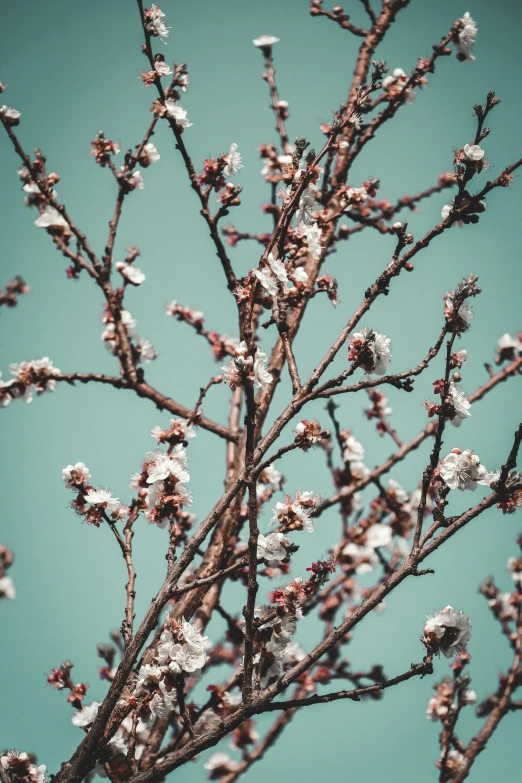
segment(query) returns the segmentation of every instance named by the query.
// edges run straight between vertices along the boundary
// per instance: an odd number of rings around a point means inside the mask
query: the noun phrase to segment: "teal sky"
[[[83,526],[68,505],[71,499],[61,483],[61,468],[82,459],[90,468],[94,483],[110,487],[121,500],[131,500],[128,480],[151,445],[150,427],[169,421],[148,402],[108,387],[62,387],[28,405],[18,401],[1,412],[2,463],[0,537],[17,555],[11,573],[19,593],[15,601],[0,603],[2,695],[0,746],[34,751],[53,773],[81,739],[63,696],[45,684],[46,672],[70,657],[77,680],[90,683],[90,697],[101,699],[105,689],[98,679],[95,648],[123,618],[125,569],[108,529]],[[27,151],[39,146],[60,178],[58,197],[101,254],[116,196],[114,181],[87,153],[98,129],[127,149],[142,140],[153,94],[137,78],[144,66],[137,4],[129,0],[26,1],[4,7],[0,32],[0,80],[9,87],[2,99],[22,112],[19,136]],[[169,62],[188,63],[190,88],[182,101],[193,124],[184,137],[196,166],[237,142],[244,158],[242,203],[230,219],[242,231],[269,231],[270,220],[259,208],[269,197],[256,147],[276,140],[260,56],[251,39],[266,32],[282,39],[274,51],[280,97],[290,102],[289,137],[304,133],[318,149],[323,140],[318,126],[346,96],[358,41],[327,20],[310,18],[306,0],[200,0],[165,0],[161,5],[172,28],[168,46],[156,45]],[[476,0],[468,8],[450,0],[418,0],[400,14],[377,55],[408,72],[449,29],[454,19],[469,10],[480,28],[473,65],[445,57],[414,105],[404,107],[359,158],[349,180],[355,186],[371,175],[381,178],[380,196],[392,200],[434,184],[439,174],[451,168],[452,150],[471,140],[475,128],[471,108],[493,88],[504,100],[491,116],[492,133],[484,144],[493,176],[520,156],[521,9],[516,2]],[[127,306],[137,320],[139,334],[152,340],[160,357],[145,369],[148,381],[187,406],[194,405],[199,389],[217,369],[207,346],[184,325],[166,318],[163,305],[172,299],[204,311],[207,327],[236,335],[235,310],[168,127],[160,127],[154,138],[162,160],[145,171],[145,189],[127,198],[115,252],[118,260],[129,243],[139,246],[146,284],[127,294]],[[394,371],[417,365],[441,329],[444,293],[470,272],[479,275],[484,293],[474,302],[475,322],[461,344],[469,354],[462,385],[469,393],[487,378],[483,363],[491,360],[500,334],[520,330],[520,220],[522,192],[518,175],[511,189],[494,192],[478,225],[446,233],[416,259],[414,272],[393,282],[391,296],[380,298],[364,323],[392,337]],[[322,776],[359,783],[431,783],[437,779],[438,728],[423,717],[433,683],[449,670],[443,659],[435,664],[435,677],[394,687],[380,702],[344,703],[314,708],[297,716],[274,749],[244,777],[250,783],[275,775],[304,783]],[[390,678],[422,658],[421,632],[425,615],[449,603],[473,617],[471,674],[479,699],[495,689],[498,673],[509,664],[509,652],[476,589],[485,575],[494,574],[501,588],[512,588],[504,566],[520,531],[520,517],[504,517],[492,509],[451,540],[429,563],[436,574],[404,584],[388,599],[385,613],[367,617],[344,652],[357,669],[381,662]],[[7,377],[9,363],[48,355],[61,370],[117,373],[116,363],[100,342],[102,301],[90,280],[70,281],[48,236],[34,227],[35,214],[24,207],[17,171],[19,164],[6,137],[0,140],[2,254],[0,286],[20,273],[32,288],[16,309],[0,313],[0,367]],[[311,371],[392,255],[392,241],[375,233],[358,235],[329,259],[324,270],[338,278],[341,304],[335,311],[323,296],[313,300],[295,350],[302,377]],[[491,470],[504,460],[520,415],[520,379],[515,379],[472,408],[472,418],[445,440],[447,447],[473,448]],[[202,519],[222,491],[223,443],[202,431],[190,447],[194,509]],[[506,719],[470,775],[476,783],[519,781],[515,753],[522,726],[519,712]],[[141,523],[136,535],[138,614],[142,614],[164,575],[165,532]],[[440,373],[440,364],[416,382],[413,395],[389,391],[397,431],[405,442],[415,435],[427,420],[421,402]],[[341,401],[340,419],[366,445],[366,464],[375,466],[393,451],[362,415],[367,399],[351,395]],[[283,463],[287,491],[308,487],[326,496],[332,492],[321,452],[310,452]],[[315,534],[302,540],[295,573],[328,550],[338,534],[338,518],[334,509],[318,521]],[[417,485],[429,450],[423,448],[389,474],[411,490]],[[445,195],[436,196],[409,220],[417,239],[438,220]],[[238,274],[245,274],[258,260],[259,250],[244,243],[230,254]],[[228,390],[221,385],[205,405],[205,414],[224,422]],[[322,627],[312,619],[300,625],[298,640],[308,649],[318,640]],[[172,777],[189,783],[206,779],[199,760]],[[359,2],[348,0],[345,7],[355,23],[367,23]],[[459,728],[466,740],[478,725],[470,708]],[[274,400],[274,412],[280,411],[290,388],[284,383]],[[244,598],[232,592],[229,605],[238,612]],[[326,416],[319,406],[309,411],[326,424]],[[476,497],[457,498],[457,509]]]

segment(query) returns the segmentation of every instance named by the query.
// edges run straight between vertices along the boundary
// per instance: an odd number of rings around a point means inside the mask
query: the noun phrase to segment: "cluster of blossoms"
[[[223,154],[217,159],[213,158],[205,159],[203,163],[204,167],[203,171],[199,176],[199,185],[208,187],[218,192],[226,187],[226,179],[237,174],[243,168],[242,155],[238,151],[238,145],[232,142],[229,153]]]
[[[177,688],[179,684],[183,687],[183,680],[187,675],[197,677],[207,660],[206,649],[208,645],[208,637],[204,636],[196,626],[182,619],[180,623],[168,614],[160,638],[154,663],[142,665],[138,671],[133,696],[142,700],[148,707],[153,717],[164,717],[175,709],[177,702]]]
[[[114,756],[123,755],[127,755],[129,742],[133,726],[133,716],[129,715],[122,722],[114,735],[109,742],[108,747],[108,752]],[[89,729],[96,717],[101,704],[95,701],[78,709],[74,712],[71,720],[72,724],[86,731]],[[135,735],[136,741],[134,752],[135,759],[139,760],[145,750],[150,728],[145,721],[140,718],[137,722]],[[106,777],[107,773],[102,763],[98,760],[94,771],[101,777]]]
[[[147,24],[147,29],[152,36],[159,37],[162,42],[166,43],[165,39],[169,37],[169,30],[171,29],[166,26],[164,21],[165,15],[162,11],[156,4],[152,4],[150,9],[145,9],[145,17]]]
[[[56,207],[47,203],[47,198],[44,193],[49,194],[54,199],[58,196],[54,186],[60,179],[58,175],[53,172],[46,175],[45,182],[41,181],[35,182],[27,168],[21,167],[18,171],[19,179],[24,183],[22,189],[25,194],[25,204],[29,207],[35,206],[40,214],[34,222],[37,227],[46,229],[50,235],[67,245],[72,235],[70,227],[67,221]],[[44,168],[44,161],[40,153],[37,153],[33,168],[42,172]]]
[[[140,338],[135,331],[136,321],[128,310],[122,308],[119,315],[121,323],[125,329],[129,338],[133,341],[131,344],[136,362],[149,363],[157,358],[157,354],[152,344],[148,339]],[[109,309],[105,308],[102,315],[102,322],[105,327],[101,335],[102,340],[108,349],[114,356],[118,356],[118,339],[115,321],[113,316]],[[127,266],[132,269],[131,265],[127,261]],[[138,273],[140,270],[133,269]]]
[[[395,68],[392,73],[384,78],[382,82],[382,87],[386,92],[389,100],[394,99],[403,93],[406,103],[413,103],[416,97],[416,93],[411,87],[407,87],[409,79],[402,68]],[[421,85],[427,83],[427,81],[424,77],[421,82]]]
[[[488,472],[486,468],[480,463],[480,458],[469,449],[462,451],[455,447],[446,457],[441,460],[438,469],[438,475],[450,489],[469,490],[475,490],[478,484],[488,486],[499,476],[499,472]]]
[[[428,616],[424,631],[424,642],[428,648],[439,654],[441,651],[446,658],[450,658],[456,653],[466,652],[466,647],[471,635],[471,622],[469,617],[460,610],[456,610],[448,605],[432,616]]]
[[[88,484],[91,477],[90,471],[83,462],[79,462],[74,465],[69,465],[62,470],[62,479],[66,488],[73,490],[77,495],[72,505],[77,514],[85,518],[87,524],[99,527],[104,518],[113,522],[124,519],[128,513],[128,508],[117,499],[112,496],[112,492],[100,487],[96,488]]]
[[[256,348],[255,358],[247,353],[248,349],[245,341],[242,341],[236,349],[234,353],[234,357],[226,366],[222,367],[225,382],[229,384],[232,389],[243,386],[245,379],[252,381],[256,387],[267,391],[268,384],[272,382],[273,378],[265,366],[268,358],[267,354]]]
[[[327,430],[323,430],[319,422],[315,420],[310,421],[305,419],[299,422],[295,428],[296,438],[296,442],[303,451],[307,451],[312,447],[322,442],[327,441],[330,437],[330,432]]]
[[[277,502],[273,510],[274,514],[270,521],[269,525],[280,525],[282,531],[287,532],[297,530],[305,530],[311,533],[313,529],[312,513],[316,508],[321,499],[320,496],[316,495],[311,491],[302,491],[298,490],[294,498],[286,495],[284,501]]]
[[[14,556],[10,549],[4,544],[0,544],[0,599],[14,599],[16,596],[16,590],[12,578],[7,573],[8,570],[12,565],[14,561]]]
[[[360,332],[353,334],[350,341],[349,348],[348,360],[358,367],[361,367],[367,373],[374,373],[378,375],[384,375],[391,360],[391,340],[384,335],[367,328],[363,328]]]
[[[183,506],[191,505],[192,497],[185,484],[191,479],[187,469],[188,459],[185,447],[188,439],[195,437],[194,427],[183,420],[173,419],[169,428],[163,431],[158,425],[152,429],[151,436],[161,443],[169,443],[169,448],[167,452],[159,450],[148,451],[141,472],[131,476],[131,488],[139,488],[139,497],[146,510],[146,519],[162,528],[179,517]]]
[[[291,295],[298,293],[300,289],[308,280],[308,275],[302,267],[297,267],[289,271],[281,259],[275,257],[271,252],[267,258],[265,266],[252,270],[251,273],[258,281],[264,290],[266,296],[271,298],[276,297],[281,289],[284,294]],[[288,284],[289,287],[285,286],[281,288],[281,284]],[[243,297],[244,292],[240,292]]]
[[[441,396],[441,404],[435,404],[428,400],[423,401],[423,405],[427,409],[429,417],[437,416],[444,416],[450,420],[453,426],[459,427],[464,419],[471,416],[470,410],[471,404],[466,396],[465,392],[452,379],[447,386],[447,395],[445,394],[446,386],[444,378],[433,382],[434,391]],[[452,362],[461,363],[465,362],[467,351],[460,351],[451,356]]]
[[[455,699],[455,689],[453,683],[449,678],[446,677],[434,687],[435,692],[433,697],[429,699],[426,715],[427,719],[434,722],[438,721],[445,722],[450,714],[455,713],[458,707],[470,705],[477,703],[477,695],[475,691],[471,689],[465,689],[458,693],[458,703]],[[466,653],[458,653],[457,659],[470,658],[470,656]]]
[[[477,277],[471,274],[468,278],[464,278],[457,286],[454,291],[447,292],[444,298],[444,316],[449,328],[454,333],[459,335],[468,330],[471,322],[474,316],[466,300],[469,297],[478,295],[481,289],[476,286]]]
[[[9,372],[15,377],[9,381],[0,381],[0,407],[6,407],[14,399],[19,398],[31,403],[34,393],[38,396],[47,391],[51,392],[55,390],[57,384],[56,377],[62,373],[58,368],[54,367],[52,361],[47,357],[18,363],[12,363],[9,367]]]
[[[0,289],[0,306],[3,305],[7,307],[14,307],[17,303],[17,298],[30,292],[30,289],[21,276],[17,276],[5,285],[5,292]]]
[[[102,167],[104,167],[109,164],[111,159],[110,156],[119,154],[121,147],[119,143],[106,139],[103,131],[99,130],[91,144],[92,148],[89,154],[93,156],[96,163]]]
[[[3,772],[9,783],[46,783],[47,779],[45,775],[46,769],[45,765],[36,766],[34,757],[25,752],[16,750],[11,750],[3,753],[0,757],[0,763]]]

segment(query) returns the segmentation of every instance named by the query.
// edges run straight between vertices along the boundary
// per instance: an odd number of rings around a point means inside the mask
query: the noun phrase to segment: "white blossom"
[[[448,605],[439,612],[427,617],[427,621],[424,630],[425,635],[431,644],[435,646],[448,658],[452,657],[456,653],[465,651],[471,634],[471,625],[470,618],[460,610],[456,611],[452,607]]]
[[[314,222],[314,216],[317,209],[317,204],[315,196],[315,191],[310,184],[308,185],[303,192],[300,198],[298,210],[296,212],[297,225],[303,224],[306,226],[311,226]]]
[[[0,109],[0,115],[9,123],[14,121],[16,122],[20,118],[21,114],[19,111],[14,108],[3,105]]]
[[[269,265],[272,272],[279,281],[284,282],[288,282],[288,275],[285,267],[282,261],[278,257],[277,260],[271,252],[267,259]]]
[[[225,176],[230,177],[236,174],[244,167],[242,161],[242,155],[237,150],[239,146],[235,143],[231,143],[230,152],[225,156],[226,164],[223,171]]]
[[[289,544],[288,539],[281,533],[274,532],[266,536],[259,534],[257,542],[257,558],[265,560],[268,563],[272,563],[278,560],[282,560],[286,558],[288,554],[287,550],[283,545],[284,543]]]
[[[497,347],[499,352],[506,350],[513,350],[516,352],[522,351],[522,341],[517,338],[512,337],[510,334],[506,333],[500,337],[497,343]]]
[[[304,223],[300,225],[303,234],[306,238],[310,255],[317,261],[320,257],[322,250],[321,240],[322,234],[321,230],[316,222],[314,222],[309,225]]]
[[[164,39],[168,38],[170,29],[165,25],[164,20],[165,15],[156,4],[152,4],[148,13],[150,20],[150,27],[153,34],[160,38],[163,43],[167,43]]]
[[[274,36],[268,35],[263,35],[255,39],[253,39],[253,43],[255,47],[261,48],[265,48],[270,47],[276,43],[278,43],[280,39]]]
[[[466,144],[463,149],[464,154],[467,160],[471,162],[478,162],[484,158],[485,153],[483,149],[479,145],[475,144]]]
[[[160,155],[155,145],[151,141],[145,145],[143,150],[146,155],[148,159],[149,164],[152,164],[160,160]]]
[[[478,30],[475,22],[467,11],[460,20],[464,22],[464,28],[459,32],[457,41],[455,43],[456,49],[465,61],[474,61],[473,48],[475,43]]]
[[[145,281],[146,277],[143,272],[132,264],[121,262],[116,263],[116,268],[125,279],[134,286],[138,286]]]
[[[343,459],[345,462],[362,461],[364,457],[365,451],[363,446],[353,435],[349,435],[344,441]]]
[[[16,597],[16,590],[12,579],[9,575],[5,575],[0,578],[0,599],[4,598],[11,600]]]
[[[83,728],[90,726],[94,720],[98,712],[101,703],[95,701],[88,705],[84,705],[82,709],[75,710],[71,720],[73,725]]]
[[[127,178],[127,182],[131,189],[135,189],[142,190],[144,187],[144,180],[143,176],[139,170],[135,170],[131,175],[131,176]]]
[[[37,227],[46,228],[62,228],[69,231],[69,225],[56,208],[46,205],[43,211],[34,222]]]
[[[449,390],[452,405],[455,411],[456,415],[451,421],[454,426],[459,427],[465,418],[471,416],[469,411],[471,404],[468,400],[463,390],[459,386],[450,381]]]
[[[458,449],[454,449],[450,454],[445,457],[440,464],[439,469],[439,473],[441,477],[450,489],[469,490],[475,491],[477,484],[488,485],[492,480],[485,467],[480,464],[480,458],[469,449],[462,452]]]
[[[258,389],[260,388],[267,392],[268,386],[273,380],[273,376],[268,371],[265,365],[267,361],[267,354],[257,349],[254,362],[254,383]]]
[[[154,62],[154,67],[157,73],[161,76],[167,76],[172,74],[173,72],[165,61],[158,60]]]
[[[268,267],[264,267],[261,269],[254,269],[253,273],[270,296],[276,296],[278,292],[278,285],[276,277],[272,273]]]
[[[388,546],[392,540],[392,528],[386,524],[372,524],[366,531],[365,535],[367,545],[372,548],[375,549]]]
[[[167,479],[172,475],[176,481],[187,483],[190,479],[190,475],[185,466],[186,457],[184,451],[177,451],[177,456],[160,451],[150,451],[146,456],[149,461],[147,467],[147,483],[150,484]]]
[[[443,220],[447,219],[453,210],[453,206],[447,204],[443,206],[441,212],[441,216]],[[461,220],[457,220],[452,223],[452,228],[457,226],[461,229],[464,225],[464,222]]]
[[[225,773],[233,772],[237,770],[240,766],[238,762],[231,759],[226,753],[218,752],[212,754],[204,764],[204,769],[210,771],[221,770]]]
[[[74,465],[69,465],[62,470],[62,479],[66,487],[75,489],[80,483],[87,484],[91,476],[90,472],[83,462],[79,462]]]
[[[85,495],[85,501],[90,504],[97,505],[112,511],[118,510],[121,504],[118,498],[113,498],[112,493],[105,489],[101,488],[90,488]]]
[[[188,122],[187,115],[187,111],[180,105],[182,104],[177,103],[172,99],[168,99],[165,101],[165,105],[168,115],[174,119],[179,128],[184,128],[189,127],[193,125],[193,123]]]

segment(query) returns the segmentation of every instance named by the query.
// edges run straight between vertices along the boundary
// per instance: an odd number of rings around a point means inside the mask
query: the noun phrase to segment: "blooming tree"
[[[358,28],[339,6],[327,12],[321,0],[311,2],[311,15],[330,19],[362,41],[347,99],[321,129],[324,139],[318,152],[303,135],[291,142],[287,131],[288,103],[278,97],[274,67],[275,36],[263,35],[253,41],[262,58],[278,135],[277,143],[261,145],[262,175],[271,188],[271,202],[263,209],[274,218],[271,233],[248,234],[223,221],[240,202],[242,157],[237,145],[197,166],[190,153],[190,122],[181,100],[189,85],[187,68],[166,58],[170,29],[161,8],[136,0],[146,66],[139,78],[153,92],[152,117],[141,141],[125,154],[100,131],[91,144],[94,161],[115,179],[118,194],[103,253],[93,247],[55,191],[59,175],[48,171],[43,151],[29,156],[16,136],[22,113],[6,104],[0,108],[0,121],[21,162],[19,174],[27,206],[36,213],[35,226],[44,230],[66,260],[69,278],[88,277],[99,288],[105,304],[102,337],[118,368],[113,376],[57,369],[47,356],[10,365],[11,378],[0,382],[1,406],[57,390],[62,383],[100,383],[135,392],[171,415],[150,431],[158,447],[147,452],[130,482],[128,500],[119,500],[82,461],[63,467],[62,480],[75,514],[89,526],[111,530],[128,574],[122,630],[97,647],[108,692],[102,702],[87,701],[87,685],[74,681],[70,660],[49,672],[48,684],[67,693],[74,723],[82,732],[77,749],[53,779],[58,783],[77,783],[96,772],[118,782],[153,783],[229,736],[235,756],[215,751],[204,765],[211,779],[232,783],[267,752],[298,709],[342,699],[356,701],[433,672],[433,658],[443,653],[452,674],[437,684],[426,715],[440,724],[440,781],[463,781],[503,717],[522,706],[515,693],[522,683],[522,558],[509,559],[514,590],[503,594],[490,577],[480,588],[514,655],[511,668],[500,676],[497,690],[476,707],[483,726],[467,745],[456,735],[461,710],[478,701],[468,676],[471,623],[465,611],[446,605],[419,623],[421,660],[389,679],[378,664],[356,673],[341,653],[353,630],[403,582],[433,572],[423,566],[431,555],[488,508],[509,514],[522,505],[522,481],[515,469],[522,433],[520,424],[500,466],[485,466],[468,445],[470,409],[500,384],[522,373],[522,337],[502,335],[486,382],[470,394],[460,387],[466,361],[465,337],[473,316],[469,302],[481,292],[472,274],[445,295],[439,336],[426,336],[434,346],[409,369],[391,370],[392,339],[370,326],[369,311],[423,249],[455,225],[472,231],[494,190],[509,187],[522,160],[507,165],[495,179],[486,179],[486,119],[500,100],[490,91],[484,105],[473,106],[477,129],[453,155],[453,169],[424,191],[393,204],[378,197],[379,180],[347,184],[352,165],[379,129],[416,96],[446,56],[471,62],[477,27],[469,13],[464,14],[409,74],[371,57],[408,0],[361,1],[367,25]],[[190,408],[146,382],[144,365],[158,357],[151,342],[136,333],[136,321],[124,305],[128,286],[141,287],[147,276],[136,265],[140,250],[130,245],[122,262],[113,257],[122,208],[146,183],[146,169],[161,158],[152,139],[159,122],[170,129],[215,248],[238,323],[237,338],[207,328],[202,312],[172,301],[166,314],[190,327],[209,344],[219,367]],[[369,229],[391,237],[395,248],[376,281],[368,283],[360,304],[307,379],[299,369],[293,346],[305,316],[313,318],[313,297],[325,294],[335,307],[338,283],[326,270],[329,256],[354,234]],[[200,436],[225,440],[224,492],[201,522],[191,510],[189,462],[192,438]],[[134,529],[143,520],[164,530],[167,567],[162,585],[143,618],[135,618]],[[412,394],[416,376],[432,373],[434,400],[423,401],[430,422],[411,442],[401,442],[392,424],[385,386]],[[365,465],[365,446],[338,419],[335,397],[360,392],[367,402],[366,415],[397,448],[373,470]],[[281,469],[295,450],[322,452],[336,492],[323,499],[311,488],[285,487]],[[338,539],[301,574],[293,568],[293,556],[305,531],[313,536],[315,521],[336,506],[342,519]],[[444,190],[451,191],[438,223],[417,241],[397,214]],[[2,783],[44,783],[46,769],[25,752],[6,750],[0,756]],[[428,465],[408,490],[386,474],[429,438],[433,444]],[[235,273],[231,250],[247,240],[261,245],[258,265],[242,278]],[[300,621],[315,612],[323,623],[323,638],[313,649],[303,650],[297,640]],[[227,424],[203,416],[202,404],[218,385],[228,388]],[[13,600],[12,553],[0,545],[0,597]],[[13,305],[28,288],[20,277],[0,293],[0,304]],[[453,495],[474,491],[480,498],[463,513],[450,514]],[[284,407],[274,410],[274,392],[286,372],[292,389]],[[210,642],[207,630],[216,614],[226,621],[225,637]],[[310,402],[326,400],[325,421],[305,418]],[[280,713],[263,737],[256,728],[256,715]],[[195,685],[204,677],[209,681],[206,698],[195,697]],[[366,508],[359,493],[368,486],[376,492]],[[333,360],[344,356],[343,372],[332,375]],[[224,585],[233,584],[229,607],[222,601]],[[335,679],[348,680],[349,690],[331,690]],[[272,589],[265,604],[259,596],[270,579]],[[374,584],[363,588],[359,577],[371,573]]]

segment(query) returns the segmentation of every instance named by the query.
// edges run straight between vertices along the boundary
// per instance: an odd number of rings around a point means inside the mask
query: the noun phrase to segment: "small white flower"
[[[447,204],[443,206],[441,212],[441,216],[443,220],[447,219],[453,210],[453,206]],[[461,220],[457,220],[452,223],[452,227],[457,227],[461,228],[464,226],[464,222]]]
[[[253,270],[253,273],[270,296],[276,296],[278,292],[278,285],[277,280],[268,267],[264,267],[261,269],[257,269]]]
[[[306,238],[310,255],[317,261],[320,257],[322,250],[321,240],[322,234],[321,230],[315,221],[311,225],[301,224],[301,229],[303,234]]]
[[[144,187],[144,180],[143,176],[139,170],[135,170],[131,175],[131,176],[127,178],[127,183],[131,189],[135,189],[142,190]]]
[[[512,337],[510,334],[506,333],[500,337],[497,343],[497,347],[499,352],[503,351],[512,350],[516,352],[522,351],[522,343],[519,339]]]
[[[288,554],[287,551],[283,545],[283,543],[289,544],[288,539],[281,533],[274,532],[269,534],[266,537],[259,533],[257,544],[257,558],[265,560],[269,564],[278,560],[282,560],[286,558]]]
[[[189,622],[182,618],[182,631],[185,642],[191,645],[195,648],[205,649],[208,641],[208,637],[203,635],[196,625]]]
[[[483,149],[479,145],[475,144],[466,144],[463,149],[464,154],[467,160],[471,162],[478,162],[484,158],[485,153]]]
[[[427,622],[424,629],[424,633],[432,645],[436,646],[448,659],[458,652],[464,652],[471,635],[471,625],[470,618],[461,611],[457,611],[448,605],[439,612],[427,617]]]
[[[291,279],[296,283],[306,283],[309,278],[307,273],[303,267],[296,267],[290,274]]]
[[[0,599],[4,598],[12,600],[16,597],[16,590],[12,578],[6,575],[0,578]]]
[[[99,702],[94,701],[90,705],[86,705],[80,710],[75,710],[71,720],[73,725],[83,728],[90,726],[94,720],[98,712],[100,706]]]
[[[83,462],[79,462],[74,465],[69,465],[62,470],[62,479],[66,487],[75,489],[80,484],[87,484],[91,476],[89,470]]]
[[[261,48],[265,48],[270,47],[279,42],[280,39],[274,36],[267,35],[263,35],[253,40],[254,46]]]
[[[488,485],[489,474],[484,466],[480,464],[480,458],[469,449],[462,452],[457,448],[443,459],[439,467],[439,473],[441,477],[450,489],[469,490],[475,491],[477,484]]]
[[[15,122],[20,118],[21,114],[19,111],[14,108],[3,105],[0,109],[0,115],[5,119],[8,124]]]
[[[288,282],[288,276],[284,265],[281,259],[276,259],[272,253],[269,253],[267,260],[270,268],[277,279],[282,282]]]
[[[239,762],[232,760],[226,753],[218,752],[212,754],[208,759],[203,766],[207,771],[221,770],[225,773],[234,772],[240,767]]]
[[[190,474],[185,468],[181,460],[164,452],[148,452],[146,456],[152,458],[147,467],[147,475],[148,473],[147,483],[150,484],[164,480],[173,475],[176,481],[187,483],[190,479]]]
[[[268,357],[265,353],[257,349],[253,368],[254,372],[254,382],[257,387],[263,389],[264,391],[268,391],[267,385],[273,381],[273,376],[270,374],[265,366]]]
[[[365,532],[367,545],[373,549],[375,549],[388,546],[392,540],[392,529],[389,525],[383,524],[372,524]]]
[[[119,262],[116,264],[116,268],[126,280],[134,286],[138,286],[145,281],[146,277],[144,273],[140,269],[136,267],[132,264],[128,264],[123,262]]]
[[[317,209],[317,205],[315,196],[315,192],[309,184],[300,196],[299,207],[296,213],[297,225],[303,224],[306,226],[311,226],[314,222],[314,216]]]
[[[469,411],[471,404],[468,400],[463,390],[457,385],[450,381],[449,391],[453,407],[455,410],[456,416],[450,421],[454,426],[459,427],[465,418],[471,416]]]
[[[163,21],[165,16],[164,12],[156,5],[152,3],[150,10],[147,12],[150,19],[150,26],[151,31],[155,36],[159,37],[162,42],[167,43],[164,39],[168,38],[170,28],[167,27]]]
[[[239,170],[243,168],[242,157],[241,153],[237,152],[238,146],[236,143],[232,143],[230,148],[230,152],[225,156],[226,161],[227,161],[223,171],[225,176],[228,177],[233,176],[239,172]]]
[[[182,670],[188,673],[193,673],[200,669],[205,665],[207,658],[206,652],[199,647],[191,646],[193,645],[187,643],[182,645],[176,656],[176,661]]]
[[[478,30],[475,22],[467,11],[463,16],[461,21],[464,21],[464,26],[458,35],[458,39],[455,43],[456,48],[464,61],[474,61],[473,48]]]
[[[61,228],[69,230],[69,225],[60,213],[53,206],[46,205],[43,212],[40,215],[34,222],[37,227],[48,228]]]
[[[149,141],[144,147],[144,152],[147,156],[150,165],[160,160],[160,155],[157,149],[153,143]]]
[[[189,127],[193,125],[193,123],[188,122],[187,115],[187,111],[180,105],[182,104],[177,103],[172,99],[167,99],[165,102],[165,106],[167,110],[168,115],[174,119],[179,128],[184,128]]]
[[[111,511],[119,510],[121,504],[118,498],[113,498],[111,492],[102,488],[90,488],[85,495],[85,501],[93,505],[99,505]]]
[[[345,462],[362,461],[364,457],[365,451],[363,445],[352,435],[350,435],[344,440],[345,446],[343,453],[343,459]]]
[[[166,62],[158,60],[159,61],[155,61],[154,67],[157,73],[161,76],[167,76],[172,74],[173,72]]]

